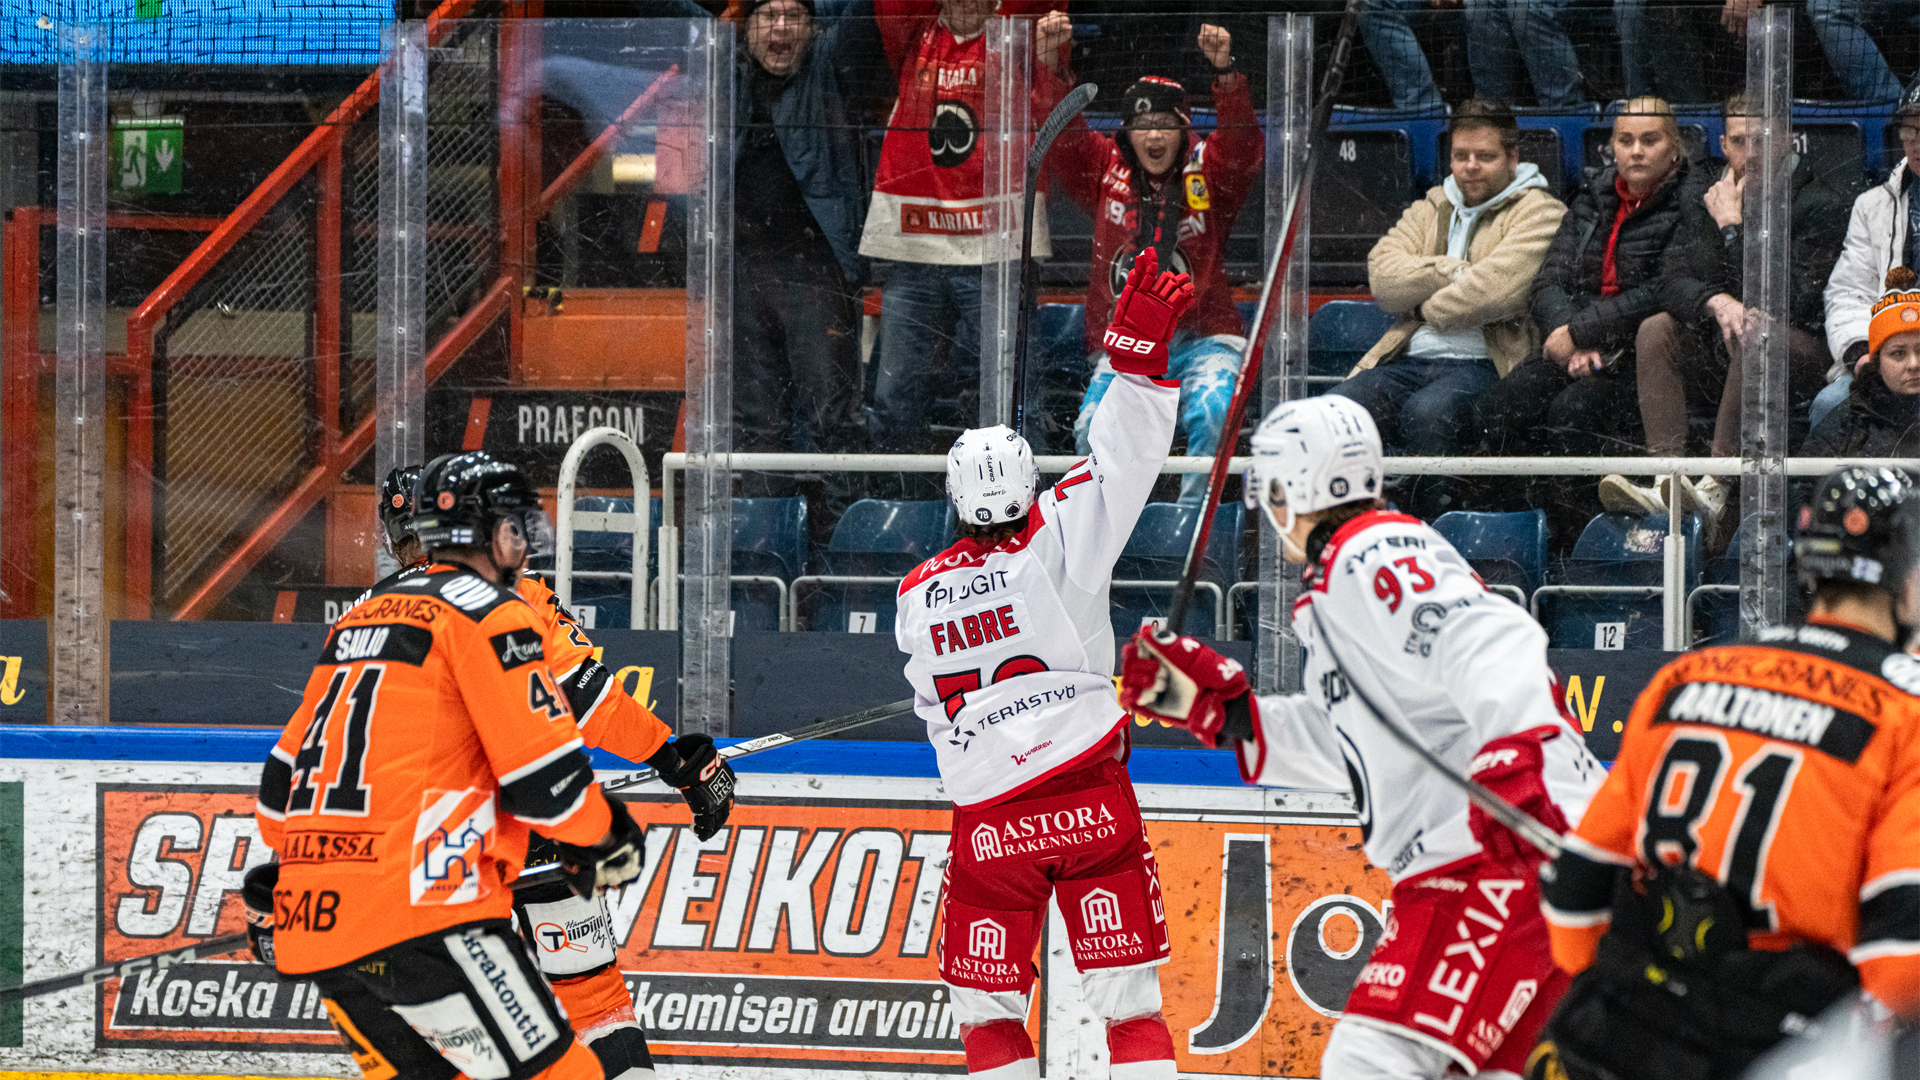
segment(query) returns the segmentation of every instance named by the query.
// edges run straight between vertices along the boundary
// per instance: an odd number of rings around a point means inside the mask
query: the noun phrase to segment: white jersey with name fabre
[[[1089,430],[1090,454],[1035,500],[1025,530],[994,548],[966,538],[911,572],[900,587],[896,631],[899,648],[910,655],[906,669],[950,798],[960,807],[989,806],[1060,772],[1085,763],[1126,722],[1112,680],[1115,651],[1109,597],[1112,570],[1150,494],[1172,440],[1179,384],[1120,374],[1110,385]]]
[[[1305,693],[1259,697],[1259,740],[1239,744],[1242,775],[1259,785],[1354,791],[1368,859],[1398,881],[1479,852],[1468,825],[1468,802],[1463,794],[1391,737],[1355,693],[1349,679],[1356,681],[1371,701],[1419,736],[1440,758],[1464,774],[1485,742],[1549,724],[1566,729],[1544,746],[1547,790],[1572,825],[1577,823],[1605,773],[1559,705],[1559,688],[1546,659],[1546,633],[1519,605],[1488,591],[1464,560],[1434,529],[1408,515],[1375,510],[1348,521],[1329,539],[1308,590],[1295,604],[1293,624],[1304,651]],[[1321,631],[1330,638],[1344,668],[1333,663]]]

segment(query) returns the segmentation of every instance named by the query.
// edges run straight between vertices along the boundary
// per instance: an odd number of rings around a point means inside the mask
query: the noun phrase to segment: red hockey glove
[[[1103,341],[1112,369],[1120,373],[1161,377],[1167,370],[1168,346],[1180,319],[1192,304],[1194,293],[1189,275],[1159,271],[1157,252],[1150,246],[1139,252],[1117,299]]]
[[[1474,758],[1469,770],[1470,777],[1558,834],[1569,831],[1567,821],[1546,790],[1542,772],[1544,760],[1543,744],[1561,734],[1560,727],[1543,726],[1489,741]],[[1488,857],[1503,863],[1522,865],[1532,870],[1548,856],[1475,805],[1469,805],[1469,827]]]
[[[1223,735],[1244,739],[1253,738],[1253,703],[1243,667],[1191,637],[1175,635],[1172,631],[1143,629],[1123,648],[1120,696],[1123,708],[1187,729],[1207,748],[1216,748]]]

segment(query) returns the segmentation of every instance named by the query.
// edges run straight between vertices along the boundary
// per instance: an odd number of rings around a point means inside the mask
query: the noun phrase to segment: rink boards
[[[621,793],[648,834],[647,872],[611,899],[612,927],[546,927],[540,939],[562,949],[581,934],[612,931],[630,990],[667,1075],[694,1077],[900,1076],[963,1072],[961,1049],[934,960],[949,804],[923,756],[897,744],[834,743],[812,756],[868,775],[743,771],[739,805],[727,829],[705,843],[694,838],[677,794],[636,789]],[[1142,749],[1133,766],[1161,872],[1173,952],[1160,975],[1183,1074],[1312,1076],[1333,1016],[1384,924],[1386,879],[1359,855],[1360,836],[1346,795],[1267,791],[1235,786],[1224,754]],[[0,980],[35,979],[242,930],[239,886],[246,866],[265,857],[250,814],[259,761],[238,731],[213,753],[228,762],[0,757]],[[0,1015],[0,1070],[282,1076],[354,1076],[309,983],[284,983],[240,953],[33,999]],[[1059,914],[1053,911],[1037,959],[1042,973],[1029,1022],[1049,1076],[1105,1075],[1104,1029],[1082,1005]],[[793,768],[808,761],[770,755],[748,761]]]

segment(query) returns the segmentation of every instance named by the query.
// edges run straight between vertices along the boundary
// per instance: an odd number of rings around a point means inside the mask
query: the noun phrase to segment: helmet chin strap
[[[1279,534],[1283,553],[1288,561],[1304,564],[1312,561],[1307,552],[1294,541],[1293,534],[1296,517],[1289,502],[1283,500],[1281,508],[1277,508],[1263,496],[1261,503],[1262,509]]]

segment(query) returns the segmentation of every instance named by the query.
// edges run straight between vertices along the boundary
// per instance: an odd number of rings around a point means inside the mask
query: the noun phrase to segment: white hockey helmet
[[[1246,480],[1249,505],[1265,510],[1283,534],[1290,533],[1296,516],[1380,495],[1384,481],[1382,441],[1373,418],[1364,407],[1346,397],[1332,394],[1282,403],[1263,420],[1251,439],[1252,461]]]
[[[1015,521],[1026,514],[1037,496],[1039,475],[1030,446],[1024,438],[1005,425],[967,430],[957,439],[948,455],[947,492],[961,521],[975,526]]]

